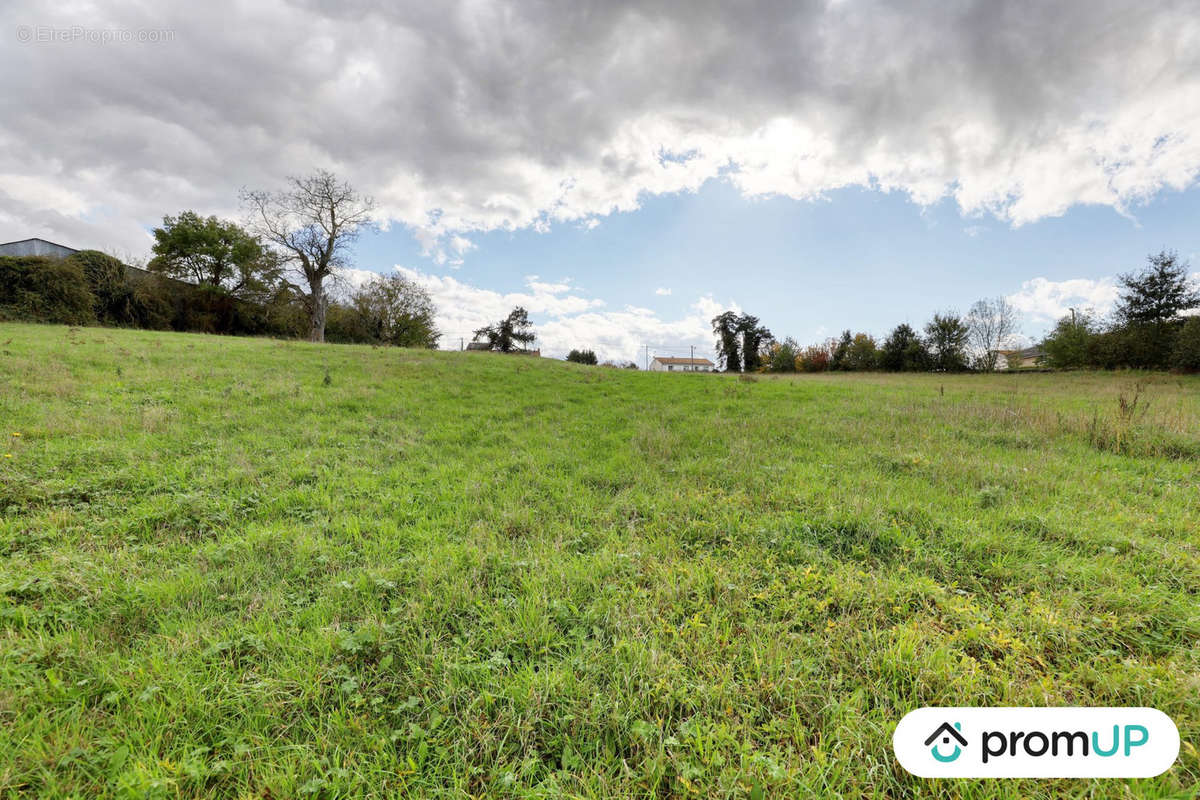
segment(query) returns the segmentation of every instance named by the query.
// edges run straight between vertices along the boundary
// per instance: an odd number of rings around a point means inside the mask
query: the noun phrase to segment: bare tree
[[[976,351],[976,363],[979,368],[986,372],[994,371],[997,363],[999,350],[1011,342],[1019,327],[1019,316],[1015,307],[1002,297],[978,300],[971,308],[966,318],[971,343]]]
[[[250,211],[252,230],[301,276],[307,285],[307,293],[299,286],[310,321],[310,341],[323,342],[328,299],[324,280],[348,265],[349,247],[363,228],[370,225],[373,202],[355,191],[350,185],[326,170],[319,170],[310,176],[289,178],[287,189],[278,192],[242,191],[241,198]]]

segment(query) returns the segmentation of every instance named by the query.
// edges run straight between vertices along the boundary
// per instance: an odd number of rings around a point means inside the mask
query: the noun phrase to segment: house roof
[[[73,248],[38,237],[31,237],[29,238],[0,243],[0,247],[19,244],[36,241],[51,245],[55,247],[78,252],[77,248]]]
[[[997,353],[1006,357],[1016,356],[1020,358],[1037,358],[1045,355],[1044,349],[1039,346],[1034,346],[1018,350],[996,350]]]
[[[713,362],[705,358],[668,357],[656,356],[652,359],[662,364],[673,365],[702,365],[713,366]]]

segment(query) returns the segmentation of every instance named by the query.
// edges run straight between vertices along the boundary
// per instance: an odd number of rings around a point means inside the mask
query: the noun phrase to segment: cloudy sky
[[[357,266],[364,271],[402,270],[431,288],[441,307],[448,344],[519,302],[531,310],[546,350],[592,345],[610,358],[711,348],[707,319],[728,306],[752,311],[777,333],[811,341],[850,326],[883,335],[896,322],[922,323],[934,309],[964,308],[980,296],[1009,295],[1024,311],[1030,336],[1071,305],[1106,306],[1114,296],[1113,277],[1165,246],[1200,263],[1200,8],[1196,2],[1080,0],[690,2],[392,2],[313,0],[182,3],[7,0],[0,13],[0,241],[34,236],[143,258],[149,251],[149,230],[164,214],[189,209],[237,218],[239,188],[275,188],[288,176],[329,168],[375,198],[381,230],[358,243]]]

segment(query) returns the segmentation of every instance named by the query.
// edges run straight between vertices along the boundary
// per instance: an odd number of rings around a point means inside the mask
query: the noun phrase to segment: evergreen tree
[[[474,331],[474,341],[487,341],[490,350],[506,353],[523,349],[533,342],[536,338],[528,318],[528,312],[522,307],[516,307],[505,319]]]
[[[1165,250],[1148,257],[1148,266],[1139,273],[1129,273],[1119,276],[1120,283],[1124,288],[1116,312],[1117,319],[1126,325],[1155,324],[1169,323],[1178,320],[1183,312],[1200,307],[1200,293],[1189,279],[1187,262],[1179,260],[1177,253]]]

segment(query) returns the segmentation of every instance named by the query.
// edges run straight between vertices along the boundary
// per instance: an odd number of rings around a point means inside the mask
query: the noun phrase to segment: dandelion
[[[11,459],[13,457],[12,453],[5,453],[4,456],[5,458],[9,458]]]
[[[19,438],[23,435],[19,432],[12,432],[11,436],[17,438]]]

